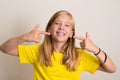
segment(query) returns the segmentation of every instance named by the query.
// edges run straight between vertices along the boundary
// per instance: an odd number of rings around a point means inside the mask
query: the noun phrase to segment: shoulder
[[[32,53],[31,54],[35,53],[35,54],[40,52],[40,44],[32,44],[28,45],[19,45],[18,47],[19,53],[30,53],[28,54]]]
[[[34,44],[30,45],[20,45],[17,47],[29,48],[40,48],[40,44]]]
[[[95,63],[100,64],[100,62],[98,58],[96,56],[89,52],[85,50],[78,48],[77,51],[79,55],[81,62],[85,63],[83,64],[88,64]]]
[[[89,52],[80,48],[76,48],[77,53],[80,55],[85,55],[89,53]]]
[[[80,48],[77,48],[77,53],[78,53],[80,57],[87,57],[92,58],[90,57],[95,57],[93,54],[87,51]]]

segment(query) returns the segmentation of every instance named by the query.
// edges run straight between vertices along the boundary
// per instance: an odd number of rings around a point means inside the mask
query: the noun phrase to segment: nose
[[[60,24],[59,29],[64,29],[64,25],[62,24]]]

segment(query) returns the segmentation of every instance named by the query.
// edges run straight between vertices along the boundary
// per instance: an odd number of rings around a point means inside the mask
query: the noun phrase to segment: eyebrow
[[[69,21],[65,22],[65,23],[72,24],[72,22],[67,22]],[[62,22],[59,20],[55,20],[54,22],[59,21],[57,22]]]

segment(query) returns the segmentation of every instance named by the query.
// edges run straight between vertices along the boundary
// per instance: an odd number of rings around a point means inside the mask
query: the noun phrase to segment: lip
[[[65,33],[62,31],[58,31],[55,33],[59,36],[65,36]]]

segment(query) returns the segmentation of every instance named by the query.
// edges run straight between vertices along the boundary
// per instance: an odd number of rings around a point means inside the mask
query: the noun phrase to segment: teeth
[[[62,32],[57,32],[57,35],[59,36],[63,36],[66,35]]]

